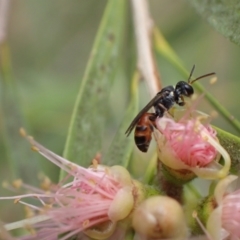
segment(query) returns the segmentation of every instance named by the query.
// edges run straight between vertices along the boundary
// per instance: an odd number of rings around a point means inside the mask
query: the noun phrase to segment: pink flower
[[[201,167],[205,166],[210,163],[215,159],[217,155],[217,151],[204,137],[204,136],[200,133],[204,131],[212,137],[216,139],[216,131],[212,129],[210,125],[206,126],[200,124],[197,128],[198,121],[193,119],[184,121],[175,122],[172,118],[161,119],[167,124],[163,130],[159,125],[159,128],[166,139],[166,143],[165,147],[171,148],[175,153],[179,159],[187,165],[191,167],[195,167],[197,166]]]
[[[70,162],[45,148],[30,137],[27,138],[33,146],[33,150],[37,151],[42,155],[68,173],[67,177],[57,185],[49,184],[48,191],[43,190],[31,187],[25,184],[18,183],[27,190],[31,190],[32,193],[11,197],[1,197],[0,199],[16,199],[16,201],[25,205],[33,210],[39,218],[36,222],[36,216],[29,220],[31,225],[27,228],[31,230],[32,236],[23,237],[20,239],[32,240],[36,239],[53,240],[65,240],[82,233],[96,239],[105,239],[112,235],[116,228],[117,222],[127,217],[133,209],[134,203],[134,194],[136,191],[135,186],[127,170],[120,166],[107,167],[96,164],[87,169]],[[33,205],[23,201],[23,198],[33,198],[39,202]]]
[[[223,197],[222,214],[222,226],[226,231],[230,233],[231,237],[231,239],[240,239],[240,190],[238,190],[234,192],[226,195],[226,196]]]
[[[189,170],[193,172],[198,176],[210,179],[221,178],[227,175],[230,167],[230,158],[228,154],[219,143],[216,136],[216,132],[207,122],[207,115],[201,113],[196,111],[189,110],[184,112],[177,110],[174,111],[174,119],[167,117],[163,117],[156,120],[157,131],[153,132],[158,145],[158,154],[160,161],[170,168],[177,170]],[[225,160],[225,164],[224,167],[217,163],[221,154]]]
[[[207,229],[213,239],[220,240],[226,239],[235,240],[240,239],[240,190],[232,191],[227,191],[227,189],[233,181],[234,181],[239,177],[230,175],[219,182],[216,187],[214,193],[214,198],[216,202],[216,208],[212,212],[209,217],[207,223]]]

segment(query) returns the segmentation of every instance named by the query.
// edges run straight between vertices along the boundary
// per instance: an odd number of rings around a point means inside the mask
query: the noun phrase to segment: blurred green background
[[[107,1],[98,1],[92,0],[84,1],[74,0],[70,1],[56,0],[48,1],[12,0],[8,30],[8,40],[10,45],[13,76],[16,82],[19,101],[15,102],[22,110],[26,121],[29,133],[45,146],[58,154],[62,154],[64,147],[73,107],[99,24]],[[209,26],[186,1],[149,0],[150,10],[157,25],[189,71],[196,64],[195,76],[199,76],[213,71],[217,73],[218,80],[215,85],[209,85],[209,80],[201,80],[203,84],[236,118],[240,118],[239,105],[239,71],[240,51],[239,47],[232,43]],[[128,95],[126,90],[129,86],[129,80],[119,73],[112,89],[105,89],[111,93],[108,128],[106,135],[106,142],[104,146],[107,149],[121,121],[127,106]],[[6,148],[3,111],[1,111],[0,124],[1,128],[0,141],[0,164],[1,168],[0,175],[1,181],[12,179],[6,164],[9,154]],[[184,80],[180,74],[163,58],[158,56],[158,61],[160,73],[164,85],[174,84],[180,80]],[[50,176],[53,180],[57,180],[59,170],[44,160],[44,166],[43,171]],[[221,117],[213,119],[213,124],[237,135],[239,134]],[[150,100],[145,92],[145,83],[141,82],[140,87],[140,107],[142,107]],[[37,165],[40,158],[30,151],[30,157],[27,161],[32,161]],[[200,108],[209,113],[213,110],[204,100]],[[146,162],[146,156],[137,150],[136,156]],[[127,42],[124,47],[134,52],[132,45]],[[2,218],[8,221],[11,217],[4,211]],[[28,174],[28,165],[24,160],[24,167]],[[7,194],[1,188],[0,192]],[[126,35],[132,34],[126,31]]]

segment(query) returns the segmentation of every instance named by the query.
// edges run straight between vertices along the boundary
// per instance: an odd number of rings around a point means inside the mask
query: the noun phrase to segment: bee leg
[[[156,120],[157,116],[156,114],[152,113],[153,114],[149,115],[149,119],[152,123],[153,122]]]
[[[185,102],[179,102],[178,105],[180,106],[184,106],[185,104]]]
[[[148,118],[150,122],[150,126],[153,133],[154,128],[153,130],[153,126],[154,127],[156,128],[155,120],[156,120],[158,116],[154,113],[151,114],[150,113]]]
[[[156,117],[161,117],[159,118],[163,117],[164,113],[165,112],[169,110],[163,106],[163,105],[159,103],[160,104],[155,105],[154,107],[156,112],[155,113]]]
[[[180,106],[184,106],[185,104],[185,102],[183,96],[180,96],[180,98],[182,102],[178,102],[176,103]]]

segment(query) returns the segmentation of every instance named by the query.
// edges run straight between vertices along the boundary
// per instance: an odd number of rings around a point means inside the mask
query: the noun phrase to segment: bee
[[[189,76],[188,81],[179,81],[174,88],[174,86],[169,86],[165,87],[159,92],[156,95],[137,115],[133,120],[125,133],[128,137],[136,125],[134,139],[135,139],[135,143],[140,151],[147,152],[150,143],[152,138],[151,135],[154,129],[152,128],[155,127],[156,129],[155,121],[157,117],[162,118],[165,112],[172,108],[175,103],[180,106],[185,106],[184,97],[190,97],[194,94],[194,90],[191,85],[196,81],[203,78],[214,75],[214,72],[203,75],[193,80],[191,80],[192,75],[195,68],[194,64]],[[153,113],[146,113],[152,106],[156,112]]]

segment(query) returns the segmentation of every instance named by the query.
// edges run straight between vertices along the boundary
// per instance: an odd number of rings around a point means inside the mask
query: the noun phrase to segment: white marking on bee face
[[[170,94],[173,98],[174,95],[174,92],[172,91],[171,90]]]

